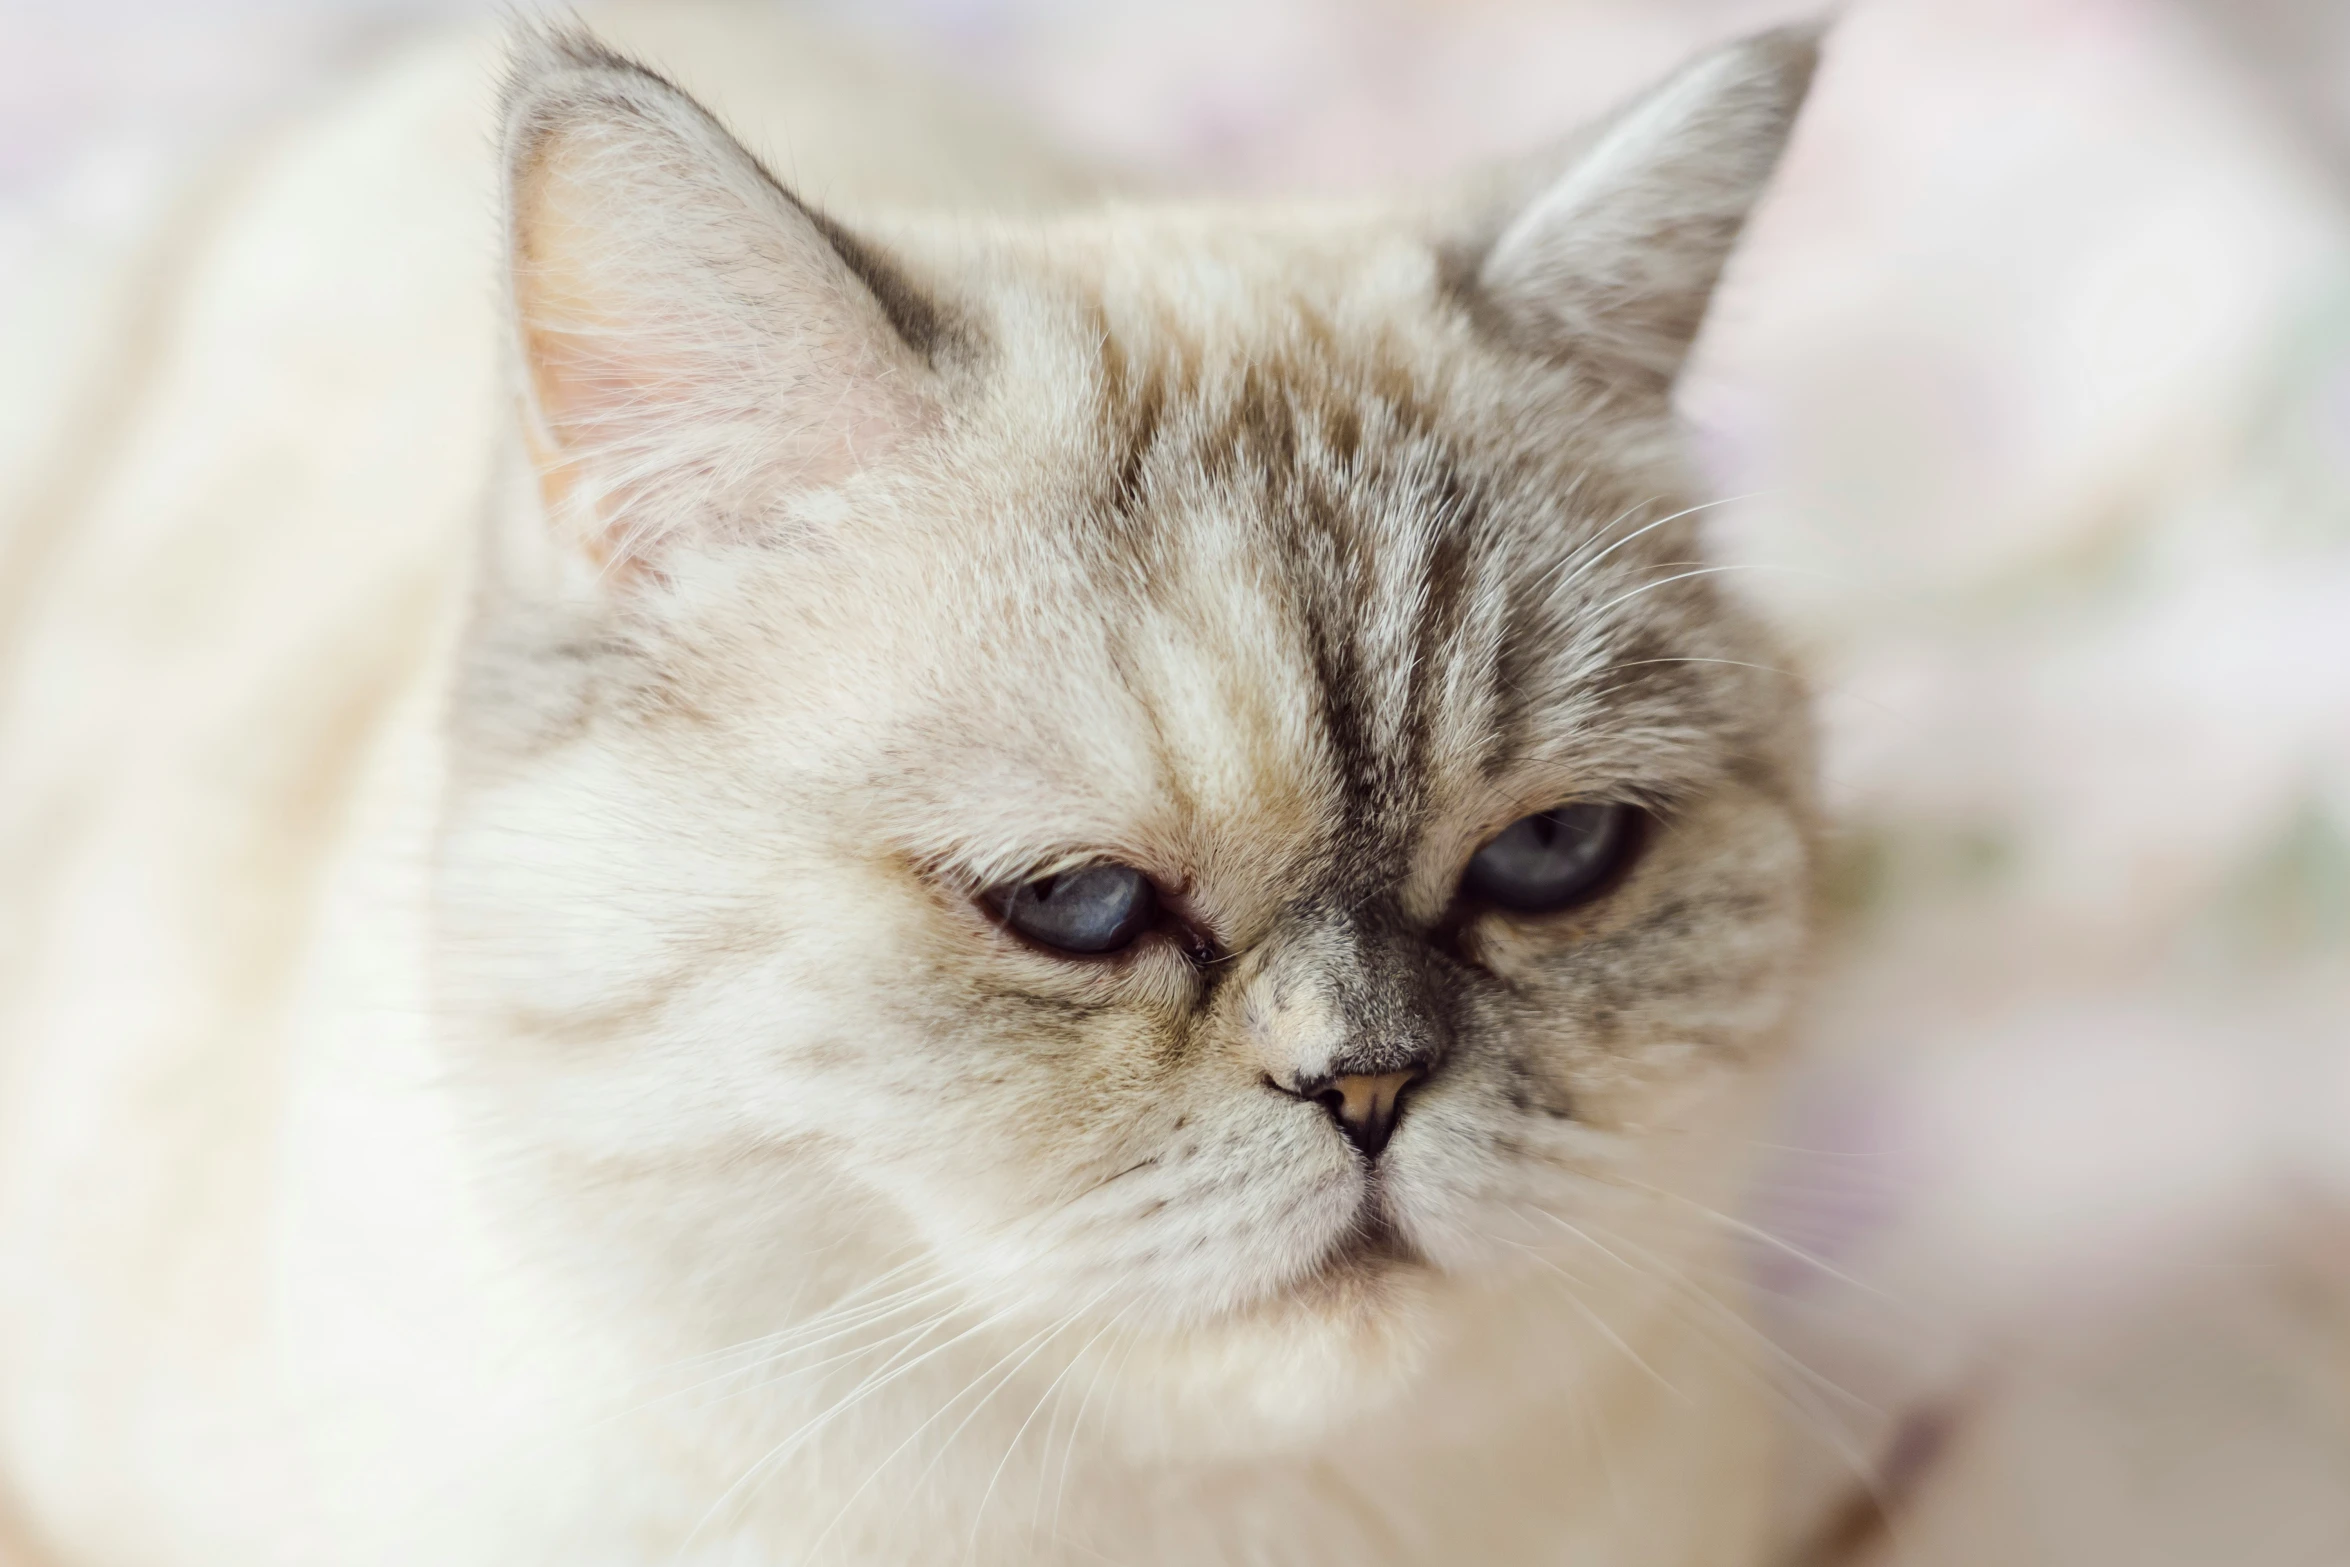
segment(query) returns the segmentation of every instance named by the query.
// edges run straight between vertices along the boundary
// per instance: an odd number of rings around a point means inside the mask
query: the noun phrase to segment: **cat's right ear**
[[[529,31],[518,41],[505,101],[506,212],[515,336],[524,370],[525,429],[549,525],[609,580],[660,568],[666,553],[702,533],[756,536],[810,492],[848,479],[924,429],[937,412],[930,356],[944,330],[940,316],[882,258],[788,193],[706,111],[666,80],[574,31]]]

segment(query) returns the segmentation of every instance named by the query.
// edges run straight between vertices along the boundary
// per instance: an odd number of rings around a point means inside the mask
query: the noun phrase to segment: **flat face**
[[[1423,250],[1337,227],[1230,234],[1106,223],[1037,240],[999,291],[966,295],[941,419],[885,470],[793,502],[778,525],[686,561],[574,666],[559,712],[455,801],[443,883],[455,1000],[495,1035],[500,1092],[525,1096],[533,1137],[718,1207],[749,1149],[813,1158],[882,1208],[959,1287],[1045,1318],[1120,1318],[1211,1349],[1239,1331],[1350,1335],[1511,1272],[1568,1226],[1611,1226],[1652,1187],[1736,1156],[1725,1107],[1780,1023],[1803,937],[1808,854],[1800,692],[1699,564],[1656,414],[1608,400],[1575,368],[1496,347]],[[1404,1076],[1375,1156],[1349,1128],[1346,1080]],[[1528,860],[1560,822],[1609,822],[1603,862]],[[1463,878],[1488,844],[1521,876],[1584,876],[1497,900]]]

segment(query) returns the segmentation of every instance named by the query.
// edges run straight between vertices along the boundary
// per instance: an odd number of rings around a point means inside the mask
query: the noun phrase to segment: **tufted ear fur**
[[[1814,71],[1821,28],[1807,25],[1764,33],[1705,54],[1579,141],[1562,172],[1505,215],[1474,273],[1477,291],[1512,340],[1546,354],[1576,357],[1630,390],[1660,394],[1669,390],[1704,316],[1710,296],[1749,212],[1780,159]]]
[[[506,194],[514,323],[526,377],[525,425],[550,524],[608,575],[657,561],[669,541],[694,529],[753,534],[808,491],[845,480],[924,427],[935,407],[928,353],[942,332],[939,317],[879,256],[781,188],[703,109],[665,80],[576,32],[530,32],[519,45],[505,103]]]

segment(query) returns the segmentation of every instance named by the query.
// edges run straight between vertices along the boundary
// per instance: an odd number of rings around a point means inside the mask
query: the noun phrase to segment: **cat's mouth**
[[[1366,1187],[1361,1207],[1347,1230],[1339,1236],[1314,1270],[1307,1288],[1360,1284],[1384,1277],[1398,1270],[1427,1266],[1426,1256],[1394,1223],[1380,1182],[1375,1176]]]

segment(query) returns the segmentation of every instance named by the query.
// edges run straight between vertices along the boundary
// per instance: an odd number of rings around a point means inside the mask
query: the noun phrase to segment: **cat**
[[[171,410],[276,374],[320,390],[236,447],[150,433],[13,631],[1,790],[10,947],[0,986],[0,1486],[62,1563],[1567,1562],[1725,1566],[1769,1560],[1770,1409],[1736,1300],[1729,1220],[1806,966],[1817,824],[1805,699],[1768,635],[1706,572],[1669,395],[1719,275],[1788,138],[1816,62],[1818,29],[1774,31],[1709,53],[1563,149],[1427,197],[1250,207],[1088,203],[1044,214],[929,213],[795,195],[680,86],[577,26],[531,27],[511,47],[497,146],[508,276],[502,325],[432,301],[399,214],[473,193],[351,179],[354,144],[462,164],[471,65],[413,64],[274,186],[278,227],[249,216],[210,249],[152,400]],[[383,251],[372,295],[286,241],[340,221]],[[475,411],[495,337],[511,357],[511,418],[476,434]],[[366,352],[304,325],[312,307],[367,321]]]

